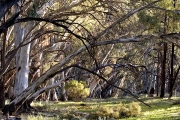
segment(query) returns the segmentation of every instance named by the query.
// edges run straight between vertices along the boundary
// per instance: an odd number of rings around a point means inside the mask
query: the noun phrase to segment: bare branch
[[[7,0],[2,4],[0,6],[0,21],[2,18],[11,7],[19,1],[20,0]]]
[[[80,69],[84,70],[92,74],[97,76],[108,84],[118,89],[122,90],[122,91],[127,93],[134,97],[135,98],[139,101],[146,105],[146,106],[150,107],[152,107],[141,100],[135,95],[132,93],[130,93],[132,92],[127,89],[122,88],[115,85],[109,82],[107,79],[100,75],[95,72],[88,69],[80,66],[76,64],[74,65],[72,65],[58,71],[54,74],[48,77],[50,77],[51,78],[58,73],[64,72],[63,71],[68,69],[72,67],[76,67]]]
[[[121,22],[125,20],[136,13],[142,10],[147,8],[147,7],[152,5],[162,0],[157,0],[155,1],[150,3],[146,5],[136,9],[130,12],[125,15],[124,15],[120,18],[118,19],[108,27],[96,36],[95,39],[97,39],[104,35],[104,34],[116,25]]]

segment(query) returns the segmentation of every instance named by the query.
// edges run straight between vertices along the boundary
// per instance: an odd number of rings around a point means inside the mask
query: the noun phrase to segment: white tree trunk
[[[32,94],[39,85],[48,79],[48,77],[54,73],[62,67],[67,63],[71,61],[71,59],[72,59],[79,54],[85,50],[86,50],[87,47],[89,47],[91,46],[87,44],[87,46],[84,46],[80,48],[75,52],[69,55],[63,59],[57,64],[53,66],[40,77],[30,86],[21,94],[12,101],[11,102],[10,104],[14,104],[15,105]],[[151,3],[136,9],[132,11],[125,16],[122,17],[117,20],[104,30],[95,37],[95,38],[99,38],[103,35],[110,29],[119,23],[125,20],[131,16],[139,11],[140,11],[146,8],[151,5],[152,5],[159,1],[158,0]],[[95,45],[97,46],[111,44],[119,43],[136,42],[146,40],[151,38],[152,40],[152,36],[143,36],[141,37],[135,37],[127,39],[121,39],[111,40],[99,42]]]
[[[30,103],[33,99],[37,98],[42,93],[49,90],[49,89],[52,89],[61,85],[63,80],[65,80],[65,79],[62,79],[60,80],[54,84],[49,85],[41,89],[34,93],[30,98],[27,99],[30,100]],[[31,99],[32,99],[32,100]]]
[[[55,88],[53,88],[49,91],[48,92],[48,96],[47,100],[57,101],[58,100],[57,95]],[[53,78],[48,82],[50,82],[48,86],[52,86],[56,84],[54,78]]]
[[[14,97],[16,97],[22,93],[28,86],[29,69],[29,56],[30,48],[30,44],[26,44],[28,45],[21,47],[16,56],[16,74],[14,86]],[[19,46],[20,43],[23,42],[28,35],[29,31],[32,27],[32,23],[31,22],[27,22],[24,28],[21,27],[21,23],[15,24],[14,27],[14,35],[15,43],[15,47]],[[19,9],[19,6],[16,5],[15,10],[16,11],[20,10]],[[29,41],[30,41],[30,39],[26,41],[25,42],[25,43]]]
[[[12,103],[16,105],[17,103],[25,98],[27,98],[29,96],[36,90],[37,86],[38,86],[47,80],[49,77],[51,75],[60,69],[66,64],[70,62],[73,58],[82,52],[86,50],[86,47],[90,47],[90,45],[88,44],[85,46],[83,46],[73,53],[69,55],[63,59],[57,64],[53,66],[48,70],[40,77],[30,86],[24,91],[23,92],[22,94],[12,101],[11,102],[10,104],[12,104]],[[100,42],[96,44],[97,46],[110,44],[119,43],[124,43],[124,41],[133,42],[137,41],[136,42],[144,40],[147,40],[143,38],[133,38],[135,39],[129,38],[131,39],[122,39],[116,40],[106,41]]]
[[[14,88],[14,95],[15,97],[22,93],[22,91],[23,91],[28,87],[28,83],[29,69],[29,56],[30,48],[30,44],[26,44],[28,45],[22,47],[19,51],[16,56],[16,63],[17,69],[15,81]],[[25,28],[20,30],[22,30],[22,31],[18,33],[15,33],[15,34],[23,37],[25,33],[23,32],[28,30],[24,30],[26,29],[30,29],[28,28],[32,25],[28,22]],[[18,45],[21,43],[18,43],[19,41],[16,38],[15,41],[18,41],[18,42],[15,44],[19,44]],[[16,25],[15,28],[16,30]]]

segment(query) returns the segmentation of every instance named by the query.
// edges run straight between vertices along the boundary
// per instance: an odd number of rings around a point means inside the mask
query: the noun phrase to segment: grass
[[[25,119],[28,120],[58,120],[62,119],[62,115],[64,118],[73,119],[80,119],[85,118],[89,114],[95,112],[101,107],[105,106],[110,107],[115,107],[121,103],[128,104],[132,102],[132,101],[139,102],[131,98],[123,98],[125,99],[119,98],[112,98],[110,99],[103,100],[91,99],[87,99],[86,101],[80,102],[46,102],[42,101],[38,102],[33,102],[31,105],[37,109],[38,111],[31,115],[24,114],[21,116],[23,120]],[[152,106],[150,108],[141,103],[139,103],[141,106],[142,112],[141,110],[141,115],[137,117],[136,117],[125,118],[121,120],[171,120],[178,119],[180,120],[180,97],[173,98],[170,100],[166,99],[168,98],[161,99],[156,97],[151,98],[145,97],[140,98],[145,102]]]
[[[169,100],[166,98],[162,99],[158,98],[152,98],[148,100],[147,98],[146,103],[150,104],[152,108],[148,108],[148,107],[141,105],[142,107],[142,113],[141,117],[138,118],[140,119],[149,120],[153,120],[155,119],[160,120],[164,119],[162,120],[167,120],[180,119],[180,98],[173,98],[170,100]],[[174,103],[178,103],[179,101],[179,104],[173,105]]]

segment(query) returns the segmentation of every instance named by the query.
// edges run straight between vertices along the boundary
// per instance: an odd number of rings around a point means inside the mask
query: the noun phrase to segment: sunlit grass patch
[[[52,118],[52,120],[58,118],[56,117],[60,117],[57,119],[65,119],[63,118],[71,119],[76,118],[74,119],[79,119],[86,118],[89,114],[89,116],[97,118],[101,116],[102,118],[106,117],[120,119],[120,111],[122,110],[124,115],[128,115],[121,119],[124,120],[155,120],[169,120],[180,119],[180,103],[179,105],[180,98],[173,98],[170,100],[166,98],[162,99],[157,97],[147,98],[143,97],[142,100],[151,106],[151,108],[143,104],[132,98],[123,98],[125,99],[120,98],[102,99],[103,100],[95,99],[88,99],[87,101],[73,102],[72,101],[64,102],[58,101],[60,102],[47,102],[43,101],[37,102],[33,102],[31,105],[39,110],[44,110],[40,113],[46,112],[45,113],[51,114],[53,113],[57,115],[54,117],[44,117],[47,119]],[[136,110],[131,106],[129,109],[128,106],[134,101],[141,106],[141,109],[138,108],[138,106]],[[139,115],[135,117],[128,117],[131,115],[130,108],[136,112],[141,110],[141,112],[138,112]],[[102,111],[105,110],[106,116],[101,115],[101,112],[99,112],[99,115],[97,116],[96,111]],[[126,106],[126,108],[122,107],[123,109],[115,109],[118,108],[116,107],[121,105],[122,104]],[[40,115],[38,119],[41,119],[41,115]],[[124,113],[124,110],[125,110],[127,114]],[[34,116],[37,117],[39,116]]]
[[[157,110],[144,112],[143,114],[143,118],[156,119],[167,119],[172,118],[172,119],[177,117],[180,118],[180,116],[177,114],[175,113],[178,111],[168,111],[165,109],[159,109]]]
[[[161,119],[165,120],[180,119],[180,106],[176,105],[172,105],[174,104],[172,103],[180,100],[180,98],[174,98],[170,100],[166,98],[163,99],[157,98],[154,99],[152,98],[148,100],[146,100],[146,104],[147,103],[151,105],[151,108],[146,107],[148,106],[143,106],[142,104],[142,112],[143,110],[142,114],[141,119],[148,119],[146,120],[156,119],[161,120]]]
[[[22,120],[58,120],[59,119],[58,115],[57,117],[49,117],[45,115],[45,112],[44,115],[38,114],[37,115],[31,114],[22,114],[21,117]]]

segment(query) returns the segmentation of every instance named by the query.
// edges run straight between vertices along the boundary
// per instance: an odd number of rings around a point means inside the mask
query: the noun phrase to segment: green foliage
[[[90,89],[88,88],[86,88],[86,83],[82,81],[78,82],[77,80],[72,80],[65,85],[65,89],[66,89],[68,94],[68,98],[74,101],[78,101],[83,99],[89,96],[90,92]]]
[[[158,18],[158,17],[146,12],[147,11],[143,11],[138,13],[139,22],[142,24],[143,24],[149,28],[152,28],[160,26],[158,24],[159,19]]]
[[[164,28],[165,29],[167,33],[176,32],[180,31],[179,30],[179,21],[180,17],[176,14],[172,12],[165,11],[156,9],[157,10],[150,9],[152,10],[144,10],[140,12],[137,14],[139,23],[144,25],[144,27],[145,27],[151,31],[153,30],[153,32],[163,32]],[[163,0],[159,2],[158,1],[157,6],[158,6],[165,9],[170,10],[176,10],[180,5],[177,1],[175,5],[175,7],[171,0]]]
[[[27,15],[30,17],[37,17],[38,14],[37,13],[38,9],[39,11],[41,7],[47,2],[49,1],[46,0],[40,0],[36,2],[35,1],[31,8],[27,10]]]

